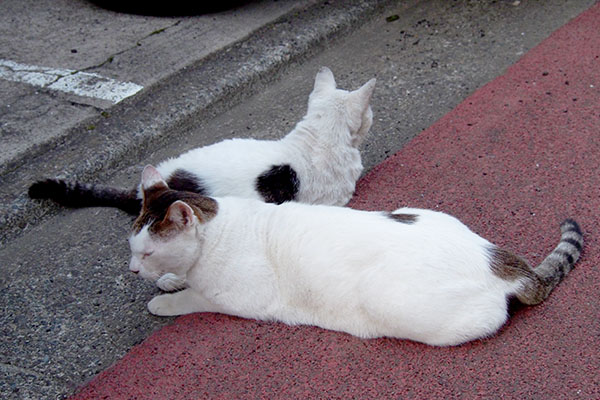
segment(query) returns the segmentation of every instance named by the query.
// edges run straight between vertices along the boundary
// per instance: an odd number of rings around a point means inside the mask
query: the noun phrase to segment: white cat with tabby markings
[[[170,189],[155,168],[147,166],[142,174],[143,208],[129,240],[132,253],[130,269],[144,278],[156,281],[168,276],[186,286],[182,291],[157,296],[148,304],[149,312],[158,315],[177,315],[196,312],[215,312],[262,320],[273,320],[293,324],[309,324],[366,338],[385,337],[404,338],[438,346],[455,345],[494,334],[507,320],[507,298],[515,297],[525,304],[539,304],[571,269],[579,257],[583,242],[581,231],[575,221],[567,220],[560,226],[562,232],[559,244],[538,267],[532,268],[520,258],[478,236],[455,218],[443,213],[420,209],[404,208],[391,213],[361,211],[340,207],[311,205],[289,202],[279,206],[242,198],[214,198]]]
[[[174,189],[190,191],[210,196],[234,196],[257,199],[278,204],[288,201],[295,201],[314,204],[343,205],[348,202],[354,191],[356,182],[363,169],[359,148],[372,124],[372,112],[369,103],[375,84],[375,79],[371,79],[360,88],[350,92],[337,88],[333,73],[324,66],[316,76],[313,90],[309,97],[307,113],[289,134],[280,140],[230,139],[212,145],[191,150],[179,156],[160,163],[157,168],[168,183]],[[132,190],[54,179],[35,182],[28,191],[31,198],[50,198],[61,204],[72,207],[106,206],[117,207],[135,215],[139,213],[141,206],[141,194],[137,187]]]

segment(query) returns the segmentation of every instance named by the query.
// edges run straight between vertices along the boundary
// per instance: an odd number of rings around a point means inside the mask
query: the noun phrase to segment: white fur
[[[306,115],[286,137],[275,141],[247,139],[232,139],[189,151],[178,157],[161,162],[157,167],[162,177],[169,177],[177,168],[191,172],[200,178],[211,196],[231,196],[262,199],[255,189],[257,177],[275,165],[289,164],[297,173],[300,183],[296,201],[315,204],[345,205],[355,190],[355,184],[363,169],[359,149],[372,124],[372,113],[369,103],[375,84],[374,78],[357,90],[350,92],[337,88],[332,72],[324,66],[316,76],[314,88],[310,96]]]
[[[418,215],[415,223],[398,222],[380,212],[367,212],[338,207],[285,203],[278,206],[253,200],[236,198],[218,198],[218,213],[205,224],[194,219],[182,227],[179,234],[169,239],[154,237],[145,229],[130,238],[132,253],[131,268],[143,277],[154,280],[167,272],[186,282],[187,288],[179,292],[157,296],[148,305],[150,312],[157,315],[177,315],[195,312],[217,312],[263,320],[276,320],[291,324],[310,324],[366,338],[385,336],[410,339],[433,345],[454,345],[493,334],[507,319],[506,296],[518,290],[519,282],[506,282],[492,273],[486,249],[491,244],[471,231],[455,218],[439,212],[417,209],[400,209],[394,212]]]

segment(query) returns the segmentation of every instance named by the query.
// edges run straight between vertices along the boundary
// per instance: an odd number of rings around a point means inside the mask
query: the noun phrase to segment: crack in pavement
[[[113,62],[114,58],[127,52],[135,49],[141,46],[143,41],[153,36],[163,33],[168,30],[180,24],[183,21],[179,20],[174,23],[165,27],[157,29],[150,33],[144,36],[140,39],[135,41],[135,44],[131,46],[120,51],[114,53],[109,56],[102,62],[98,64],[86,67],[77,71],[79,72],[84,72],[103,67],[104,65],[109,64]]]

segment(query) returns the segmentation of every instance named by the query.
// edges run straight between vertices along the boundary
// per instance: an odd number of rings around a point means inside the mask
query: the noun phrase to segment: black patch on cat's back
[[[404,214],[400,213],[396,214],[390,213],[386,215],[390,218],[395,221],[406,224],[414,224],[417,220],[418,215],[412,214]]]
[[[207,189],[199,178],[194,174],[183,169],[177,169],[170,175],[166,182],[169,187],[174,190],[181,191],[185,191],[197,193],[203,195],[207,195]]]
[[[270,203],[280,204],[287,201],[294,201],[299,190],[300,183],[295,170],[288,164],[274,166],[257,177],[255,187],[259,194],[264,198],[265,202]]]

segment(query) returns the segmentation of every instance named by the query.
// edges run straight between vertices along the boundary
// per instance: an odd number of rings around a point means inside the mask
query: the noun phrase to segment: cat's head
[[[322,67],[316,76],[313,90],[310,94],[307,113],[305,119],[320,127],[319,132],[337,134],[341,132],[331,127],[342,127],[347,128],[346,132],[350,132],[350,139],[352,146],[357,147],[363,142],[372,124],[373,114],[370,105],[370,101],[376,82],[375,78],[371,79],[358,89],[353,91],[348,91],[336,88],[335,78],[331,70],[326,67]]]
[[[153,167],[149,165],[143,169],[142,178],[143,206],[140,214],[133,224],[132,232],[129,238],[129,242],[132,255],[129,269],[144,278],[155,281],[166,273],[172,273],[182,278],[198,259],[200,252],[203,228],[204,224],[215,216],[217,212],[217,204],[215,200],[195,193],[170,189],[158,171]]]

